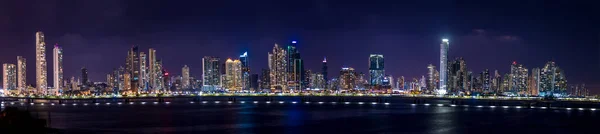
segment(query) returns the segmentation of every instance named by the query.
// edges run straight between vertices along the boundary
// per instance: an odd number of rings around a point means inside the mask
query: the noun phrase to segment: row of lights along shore
[[[527,108],[532,109],[556,109],[573,110],[574,108],[545,107],[537,107],[533,106],[529,107],[519,106],[488,106],[478,105],[474,106],[468,105],[459,105],[449,104],[451,105],[443,104],[437,104],[437,106],[442,107],[446,106],[453,107],[469,107],[484,108],[486,107],[494,109],[494,108],[499,107],[506,109],[512,108],[519,109],[523,109]],[[102,105],[111,105],[112,103],[109,102],[105,103],[82,103],[82,105],[86,106],[90,104],[97,105],[95,106]],[[64,106],[69,105],[77,106],[79,104],[77,103],[66,104],[64,103],[61,104],[49,103],[50,106],[60,105]],[[285,104],[285,101],[264,101],[265,104],[277,103],[281,104]],[[258,104],[262,102],[258,101],[238,101],[242,104],[249,103]],[[585,110],[596,111],[596,108],[575,108],[582,111]],[[324,104],[327,102],[312,102],[306,101],[305,104]],[[423,104],[409,104],[414,107],[420,105],[425,106],[432,106],[428,103]],[[372,102],[369,104],[375,105],[380,104],[387,105],[391,105],[387,102],[384,103]],[[368,103],[362,102],[357,102],[353,104],[363,105]],[[198,103],[206,104],[211,103],[208,101],[202,101]],[[287,103],[295,104],[299,103],[296,101],[290,101]],[[43,103],[38,103],[37,105],[44,106],[49,104]],[[222,101],[213,101],[214,104],[220,104]],[[347,105],[352,104],[352,102],[343,102],[343,104]],[[120,102],[116,102],[117,105],[122,105],[125,103]],[[230,104],[235,103],[232,101],[228,101],[225,103]],[[130,102],[127,104],[132,105],[137,104],[134,102]],[[144,105],[148,102],[138,102],[142,105]],[[338,102],[329,102],[329,104],[337,104]],[[9,105],[15,105],[15,102],[10,102]],[[191,104],[197,103],[193,101],[188,102]],[[25,105],[25,103],[21,101],[20,105]],[[152,102],[152,104],[159,104],[159,102]],[[171,102],[164,102],[164,104],[171,104]],[[35,103],[28,103],[31,105],[36,105]],[[2,101],[2,105],[6,104]]]

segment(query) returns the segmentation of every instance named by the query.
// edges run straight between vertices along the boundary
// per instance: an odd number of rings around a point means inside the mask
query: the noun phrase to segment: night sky
[[[274,44],[286,45],[296,39],[307,70],[320,71],[322,59],[326,55],[329,66],[330,77],[338,74],[342,66],[353,67],[359,72],[368,73],[368,56],[372,53],[384,54],[385,60],[385,72],[396,77],[403,76],[410,78],[426,75],[428,63],[439,67],[439,50],[441,39],[446,37],[450,39],[449,59],[463,56],[470,71],[478,73],[487,68],[492,73],[496,68],[503,74],[508,72],[513,61],[523,64],[526,68],[542,67],[547,61],[552,60],[565,71],[569,84],[586,83],[596,94],[600,92],[600,9],[594,1],[559,1],[545,0],[533,1],[510,0],[494,1],[421,0],[410,2],[395,0],[370,1],[348,0],[200,0],[170,1],[144,0],[0,0],[0,63],[16,63],[16,56],[21,55],[27,58],[27,82],[34,85],[35,73],[35,31],[43,31],[46,37],[49,84],[52,85],[52,46],[57,43],[64,48],[64,77],[80,76],[80,68],[86,66],[92,81],[105,81],[107,75],[112,69],[125,64],[125,59],[128,49],[133,45],[138,45],[145,53],[150,48],[157,49],[157,58],[162,59],[165,67],[171,74],[181,74],[181,66],[188,64],[193,77],[201,76],[202,56],[217,56],[223,58],[236,58],[246,50],[249,54],[252,73],[260,73],[261,68],[267,68],[267,52],[271,51]]]

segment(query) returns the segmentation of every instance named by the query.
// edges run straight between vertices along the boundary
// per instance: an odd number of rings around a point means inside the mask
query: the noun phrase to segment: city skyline
[[[290,41],[297,40],[300,45],[296,48],[303,53],[302,57],[306,70],[320,71],[323,57],[327,57],[329,67],[328,72],[333,72],[329,77],[338,77],[337,70],[345,66],[355,68],[357,73],[368,73],[367,57],[371,54],[383,54],[386,58],[386,74],[390,74],[396,78],[404,75],[405,79],[419,78],[427,73],[427,65],[431,64],[439,68],[439,42],[441,38],[448,37],[451,42],[447,58],[463,57],[469,64],[469,71],[480,72],[485,69],[494,70],[499,70],[500,74],[509,73],[511,62],[516,61],[529,69],[544,67],[546,62],[553,61],[564,70],[569,83],[577,84],[584,83],[597,94],[598,79],[592,76],[598,74],[598,59],[587,57],[591,54],[597,54],[596,47],[580,43],[590,38],[579,39],[596,35],[585,35],[581,37],[570,37],[565,41],[558,39],[544,39],[540,36],[533,36],[528,33],[521,33],[517,31],[505,30],[501,27],[479,26],[451,28],[456,30],[441,30],[433,32],[416,32],[412,35],[406,35],[387,30],[375,30],[388,26],[400,30],[397,26],[389,25],[383,22],[392,22],[388,19],[374,19],[382,22],[371,25],[367,23],[365,27],[358,26],[359,32],[344,33],[339,31],[319,32],[319,30],[303,30],[297,25],[288,30],[283,27],[272,28],[279,32],[255,36],[250,36],[227,29],[210,29],[205,31],[221,31],[212,36],[218,39],[194,40],[188,41],[191,37],[177,37],[177,32],[195,35],[201,35],[206,33],[200,30],[196,33],[186,30],[167,33],[161,33],[156,30],[134,34],[126,31],[122,37],[118,32],[102,31],[98,34],[109,34],[105,36],[99,36],[92,32],[83,29],[55,30],[51,27],[38,24],[31,24],[31,26],[45,33],[45,43],[50,44],[57,43],[64,47],[64,77],[79,76],[79,68],[88,67],[90,80],[95,81],[104,81],[107,73],[111,72],[113,68],[124,65],[122,61],[131,45],[140,46],[140,51],[145,51],[150,48],[155,48],[158,54],[157,59],[162,59],[164,68],[176,75],[184,65],[188,65],[190,69],[190,76],[198,78],[202,75],[201,57],[212,56],[220,57],[222,64],[226,58],[235,58],[241,53],[247,51],[252,63],[250,67],[251,74],[261,74],[259,70],[268,68],[266,52],[270,51],[274,43],[281,44],[281,48],[286,48]],[[32,35],[36,30],[19,25],[23,30],[9,29],[7,31],[17,31],[14,40],[0,38],[7,43],[2,46],[8,49],[0,50],[0,62],[5,63],[17,64],[15,56],[22,56],[33,61],[27,63],[27,85],[35,84],[35,57],[33,51],[35,42]],[[50,53],[51,45],[46,45],[46,65],[53,64]],[[559,44],[571,44],[573,51],[578,51],[585,54],[579,54],[568,51],[560,51],[566,47]],[[243,39],[238,40],[226,35],[228,31],[235,35],[246,35]],[[319,37],[308,35],[312,33],[320,34],[335,33],[328,37]],[[481,52],[476,48],[481,46],[489,50]],[[53,82],[52,76],[48,75],[46,82]],[[545,50],[548,52],[531,52],[538,49]],[[346,35],[359,39],[341,38]],[[366,35],[362,33],[376,34],[380,36]],[[512,24],[524,27],[529,25]],[[46,70],[53,70],[49,65]],[[592,72],[580,71],[591,70]],[[188,50],[190,48],[198,51]],[[113,43],[117,45],[107,45]],[[348,55],[343,53],[353,53]]]

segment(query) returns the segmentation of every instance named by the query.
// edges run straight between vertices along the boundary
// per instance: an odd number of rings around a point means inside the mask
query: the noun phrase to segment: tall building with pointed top
[[[54,46],[53,53],[53,75],[54,81],[53,85],[55,90],[57,90],[53,92],[59,92],[63,91],[63,84],[62,86],[63,80],[63,52],[61,47],[57,44]]]
[[[3,66],[2,72],[3,72],[2,78],[3,80],[3,87],[5,91],[5,94],[14,93],[18,93],[15,91],[19,91],[17,89],[16,72],[17,68],[14,64],[5,63]]]
[[[447,39],[442,39],[442,43],[439,45],[441,46],[440,51],[440,72],[439,70],[440,76],[440,85],[439,83],[440,88],[438,89],[437,94],[446,94],[447,90],[447,81],[448,79],[447,74],[448,76],[447,67],[448,60],[447,58],[447,54],[449,47],[449,40]]]
[[[182,82],[181,82],[183,89],[187,89],[191,88],[190,85],[190,71],[188,66],[187,65],[183,65],[185,66],[182,69]]]
[[[287,90],[287,85],[288,79],[287,72],[288,66],[286,50],[282,48],[277,44],[275,44],[271,53],[268,54],[269,58],[268,57],[269,61],[270,76],[271,84],[270,82],[271,90]]]
[[[36,87],[39,93],[43,94],[47,94],[47,66],[45,50],[45,40],[44,33],[40,31],[39,31],[37,32],[36,33]]]
[[[239,60],[241,61],[242,71],[242,89],[245,90],[249,90],[250,88],[251,83],[250,78],[250,74],[249,61],[248,54],[249,53],[245,52],[243,54],[239,56]]]
[[[371,86],[382,86],[383,84],[383,80],[385,75],[384,68],[384,59],[383,55],[379,54],[371,54],[369,58],[369,67],[370,81]]]
[[[22,92],[30,92],[25,90],[27,90],[26,77],[26,60],[25,58],[21,56],[17,56],[17,88]]]

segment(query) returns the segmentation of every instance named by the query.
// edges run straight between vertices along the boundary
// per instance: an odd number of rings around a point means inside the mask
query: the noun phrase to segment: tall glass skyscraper
[[[53,65],[54,81],[53,85],[55,90],[53,91],[56,92],[61,92],[63,88],[63,54],[62,49],[57,43],[54,47],[53,52]]]
[[[276,90],[280,89],[283,90],[287,90],[287,81],[288,83],[287,76],[287,70],[288,64],[286,56],[286,50],[282,48],[277,44],[274,45],[272,52],[268,54],[269,58],[270,79],[271,81],[270,85],[272,90]]]
[[[202,60],[203,66],[203,77],[202,75],[203,83],[203,90],[205,91],[209,91],[216,90],[218,85],[219,85],[221,80],[220,78],[221,76],[219,66],[219,59],[220,58],[216,57],[205,56]]]
[[[2,79],[3,77],[3,87],[5,91],[5,94],[7,94],[11,92],[17,91],[16,74],[16,66],[13,64],[4,63],[3,66],[2,73],[3,71]]]
[[[379,54],[371,54],[369,58],[369,67],[370,81],[369,81],[372,86],[381,86],[383,85],[384,73],[384,59],[383,55]]]
[[[241,63],[242,79],[242,89],[247,90],[249,89],[251,84],[250,78],[250,74],[249,61],[248,54],[249,53],[245,52],[243,54],[239,56],[239,59]]]
[[[181,81],[183,89],[187,89],[191,88],[190,85],[190,71],[188,66],[187,65],[184,65],[183,69],[182,67],[182,83]]]
[[[36,88],[38,89],[38,93],[47,94],[47,67],[45,51],[45,40],[44,33],[40,31],[39,31],[37,32],[36,33]]]
[[[29,92],[25,90],[27,90],[26,77],[26,60],[25,58],[21,56],[17,56],[17,86],[20,91],[25,92]]]
[[[449,40],[447,39],[442,39],[442,43],[440,44],[441,48],[440,55],[440,72],[439,70],[440,76],[440,85],[439,83],[440,88],[438,89],[437,94],[446,94],[446,90],[447,84],[446,86],[447,78],[447,73],[448,75],[447,68],[447,61],[448,63],[447,56],[447,52],[449,48]]]

